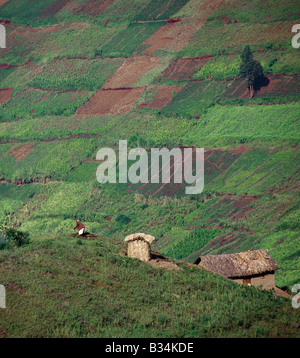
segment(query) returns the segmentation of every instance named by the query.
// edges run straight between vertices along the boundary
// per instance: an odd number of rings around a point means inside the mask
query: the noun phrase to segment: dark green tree
[[[255,88],[256,90],[256,87],[257,89],[264,79],[264,74],[263,69],[261,65],[258,61],[253,59],[253,55],[250,49],[249,45],[247,45],[244,49],[241,55],[242,62],[240,66],[240,76],[243,78],[247,78],[249,92],[250,94],[250,99],[253,97]]]

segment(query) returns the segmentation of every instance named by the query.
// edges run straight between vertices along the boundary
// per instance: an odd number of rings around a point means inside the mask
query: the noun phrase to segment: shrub
[[[19,231],[13,228],[10,228],[6,230],[6,237],[9,243],[13,243],[18,247],[28,244],[30,240],[29,239],[29,233],[25,232]]]
[[[127,224],[132,220],[129,217],[123,214],[120,214],[116,219],[116,220],[118,223],[123,225]]]
[[[0,250],[1,250],[5,249],[8,245],[8,240],[6,238],[2,237],[0,237]]]

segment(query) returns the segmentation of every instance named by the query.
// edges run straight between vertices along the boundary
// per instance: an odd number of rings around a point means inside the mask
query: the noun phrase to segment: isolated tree
[[[249,45],[247,45],[244,49],[241,55],[242,62],[240,66],[240,76],[243,78],[247,78],[249,93],[250,91],[250,99],[252,98],[254,94],[254,90],[261,84],[264,78],[264,74],[263,69],[261,65],[258,61],[253,59],[253,55],[250,49]]]

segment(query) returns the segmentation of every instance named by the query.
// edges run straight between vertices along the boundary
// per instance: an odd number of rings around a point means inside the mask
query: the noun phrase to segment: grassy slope
[[[112,308],[102,311],[103,322],[99,326],[94,317],[94,308],[83,310],[75,302],[75,297],[84,303],[81,291],[63,287],[66,277],[63,269],[51,280],[51,267],[57,264],[47,254],[44,263],[27,260],[26,253],[30,248],[15,250],[16,262],[27,262],[24,277],[17,282],[12,276],[9,252],[3,252],[3,266],[8,265],[6,280],[12,283],[8,291],[21,303],[25,299],[15,287],[21,286],[37,303],[43,296],[42,288],[28,286],[27,277],[33,274],[38,278],[44,272],[54,294],[62,286],[63,293],[54,304],[47,302],[47,312],[50,328],[36,327],[32,335],[87,336],[150,336],[158,329],[158,336],[170,326],[169,336],[226,336],[232,334],[224,328],[237,306],[235,325],[230,328],[235,336],[255,336],[282,335],[293,335],[289,325],[279,328],[279,321],[286,322],[290,310],[267,294],[248,287],[234,290],[221,298],[232,283],[218,279],[222,288],[202,291],[203,287],[214,286],[212,276],[196,271],[191,283],[185,273],[158,273],[141,264],[122,259],[117,254],[117,247],[108,240],[105,245],[108,254],[98,260],[100,240],[77,245],[76,240],[67,236],[74,224],[72,218],[76,216],[84,220],[89,231],[122,241],[125,235],[134,232],[149,232],[157,238],[154,248],[173,258],[186,258],[190,262],[200,253],[227,253],[266,247],[282,268],[276,274],[277,285],[289,290],[299,279],[299,238],[297,169],[300,165],[297,147],[299,143],[299,88],[295,74],[300,72],[298,52],[290,47],[293,2],[272,1],[257,13],[257,4],[236,1],[220,5],[191,41],[180,53],[164,50],[155,51],[161,63],[134,84],[149,87],[137,104],[152,100],[159,85],[185,85],[162,110],[132,108],[128,115],[77,117],[75,112],[129,56],[143,54],[142,42],[162,26],[163,22],[135,23],[151,20],[160,13],[160,18],[174,17],[192,18],[205,1],[168,2],[169,8],[164,8],[164,2],[144,1],[129,1],[125,12],[121,1],[117,0],[98,16],[67,8],[36,19],[37,14],[44,11],[52,1],[38,2],[31,11],[23,0],[16,11],[12,0],[0,8],[1,18],[12,19],[12,24],[26,25],[30,19],[32,28],[7,26],[10,49],[0,52],[0,62],[24,67],[0,68],[0,88],[14,88],[12,98],[1,106],[0,121],[0,152],[1,178],[14,183],[27,181],[33,183],[20,186],[0,182],[1,224],[9,226],[13,224],[31,232],[34,241],[32,255],[41,253],[41,235],[66,267],[72,266],[78,249],[84,257],[94,255],[97,268],[92,272],[100,283],[90,297],[98,297],[95,304]],[[215,149],[206,168],[204,193],[196,197],[167,198],[169,188],[152,197],[158,186],[151,185],[135,192],[126,185],[99,186],[94,177],[98,163],[93,162],[97,149],[107,146],[117,149],[118,139],[128,139],[130,147],[155,147],[189,145]],[[259,92],[252,101],[241,98],[243,87],[231,79],[237,75],[240,51],[248,42],[268,75],[285,74],[284,83],[262,96]],[[137,315],[131,310],[130,324],[132,331],[125,333],[126,319],[123,313],[131,309],[124,301],[115,304],[108,288],[128,279],[124,267],[143,270],[137,281],[144,280],[146,274],[158,281],[156,294],[150,284],[141,302],[135,292],[134,299],[142,305]],[[191,57],[214,55],[203,68],[195,68],[194,82],[173,80],[160,77],[163,70],[178,57]],[[175,302],[170,288],[178,274],[181,293],[185,284],[191,293],[183,303]],[[155,299],[148,318],[140,316],[148,297],[165,297],[159,288],[169,284],[166,299],[160,306]],[[12,315],[4,320],[9,335],[22,335],[18,320],[17,303]],[[56,327],[50,317],[64,295],[72,300],[61,308],[60,323]],[[35,148],[18,162],[13,155],[25,143]],[[131,280],[117,300],[138,290]],[[98,272],[107,265],[115,273],[119,281]],[[263,307],[254,314],[251,306],[268,304],[271,308],[270,318]],[[258,198],[250,204],[239,204],[244,195],[254,195]],[[77,280],[83,280],[87,273],[74,263]],[[241,144],[250,150],[240,155],[231,150]],[[196,309],[197,323],[193,323],[193,308],[200,299],[203,304]],[[117,220],[121,213],[131,219],[128,225]],[[202,312],[211,299],[212,305],[208,316]],[[176,311],[176,323],[171,326],[170,317]],[[201,295],[192,285],[201,285]],[[232,310],[228,314],[226,304],[229,300]],[[167,304],[170,308],[167,314],[162,313]],[[71,255],[63,257],[67,247]],[[242,303],[241,297],[248,297],[247,303]],[[34,318],[28,315],[28,327]],[[94,76],[87,77],[91,70]]]
[[[145,263],[119,255],[124,245],[111,239],[97,238],[91,241],[61,235],[51,239],[39,239],[26,248],[20,248],[13,253],[5,251],[0,252],[1,267],[1,282],[8,290],[7,299],[10,304],[9,310],[1,310],[1,335],[9,337],[156,337],[279,337],[294,337],[296,333],[293,327],[297,322],[298,314],[287,299],[277,297],[270,293],[245,286],[238,286],[232,282],[180,262],[181,271],[156,269]]]

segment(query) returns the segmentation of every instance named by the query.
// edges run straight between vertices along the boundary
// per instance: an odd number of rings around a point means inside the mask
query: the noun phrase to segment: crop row
[[[14,94],[8,102],[1,105],[2,106],[0,117],[2,121],[6,120],[10,121],[20,119],[18,118],[52,115],[71,115],[85,102],[91,97],[92,93],[86,91],[70,92],[43,91],[35,89],[26,89]]]
[[[237,143],[235,144],[258,142],[256,143],[289,142],[293,144],[299,142],[299,125],[298,121],[299,115],[299,102],[286,104],[266,106],[216,106],[208,110],[206,114],[202,116],[195,127],[184,136],[183,141],[183,145],[212,145],[214,142],[214,146]]]
[[[47,89],[56,90],[87,90],[92,91],[101,88],[103,84],[116,70],[123,63],[123,59],[81,60],[55,60],[51,62],[45,67],[44,67],[42,72],[36,76],[29,82],[29,86],[36,87],[47,90]]]
[[[71,140],[66,140],[40,143],[27,145],[23,144],[17,144],[12,148],[1,156],[0,161],[1,172],[0,173],[1,177],[16,183],[21,182],[42,181],[46,178],[51,178],[53,180],[60,180],[66,177],[72,169],[79,165],[85,159],[91,157],[97,153],[99,139],[88,139],[78,138]]]
[[[147,5],[143,7],[142,11],[140,12],[134,17],[133,21],[158,20],[161,19],[167,19],[180,10],[189,0],[167,0],[169,1],[161,0],[151,0]]]
[[[229,0],[231,1],[222,2],[220,5],[208,19],[209,20],[220,18],[225,22],[239,21],[242,22],[272,22],[280,20],[298,20],[296,9],[298,5],[297,0],[292,0],[287,2],[283,2],[279,0],[277,0],[270,2],[263,2],[259,0],[255,0],[250,2],[246,2],[242,0]]]
[[[221,185],[223,190],[237,193],[260,194],[266,190],[282,184],[296,173],[299,168],[299,154],[292,148],[284,150],[273,151],[271,154],[269,149],[256,147],[252,149],[239,158],[230,166],[228,170],[223,173],[215,180],[213,184],[208,185],[209,190],[218,190]]]
[[[293,21],[276,22],[264,24],[265,23],[235,23],[225,24],[216,20],[213,20],[206,23],[204,27],[200,28],[197,32],[194,38],[181,52],[182,55],[186,57],[193,57],[209,55],[216,55],[234,53],[240,53],[246,45],[250,45],[251,50],[268,49],[271,44],[281,49],[291,48],[291,30],[294,23]]]
[[[127,57],[131,56],[135,53],[136,49],[140,54],[143,49],[140,45],[156,31],[162,24],[160,23],[147,23],[143,24],[137,23],[132,23],[127,26],[124,30],[116,34],[111,40],[100,47],[97,53],[99,56],[110,57]]]

